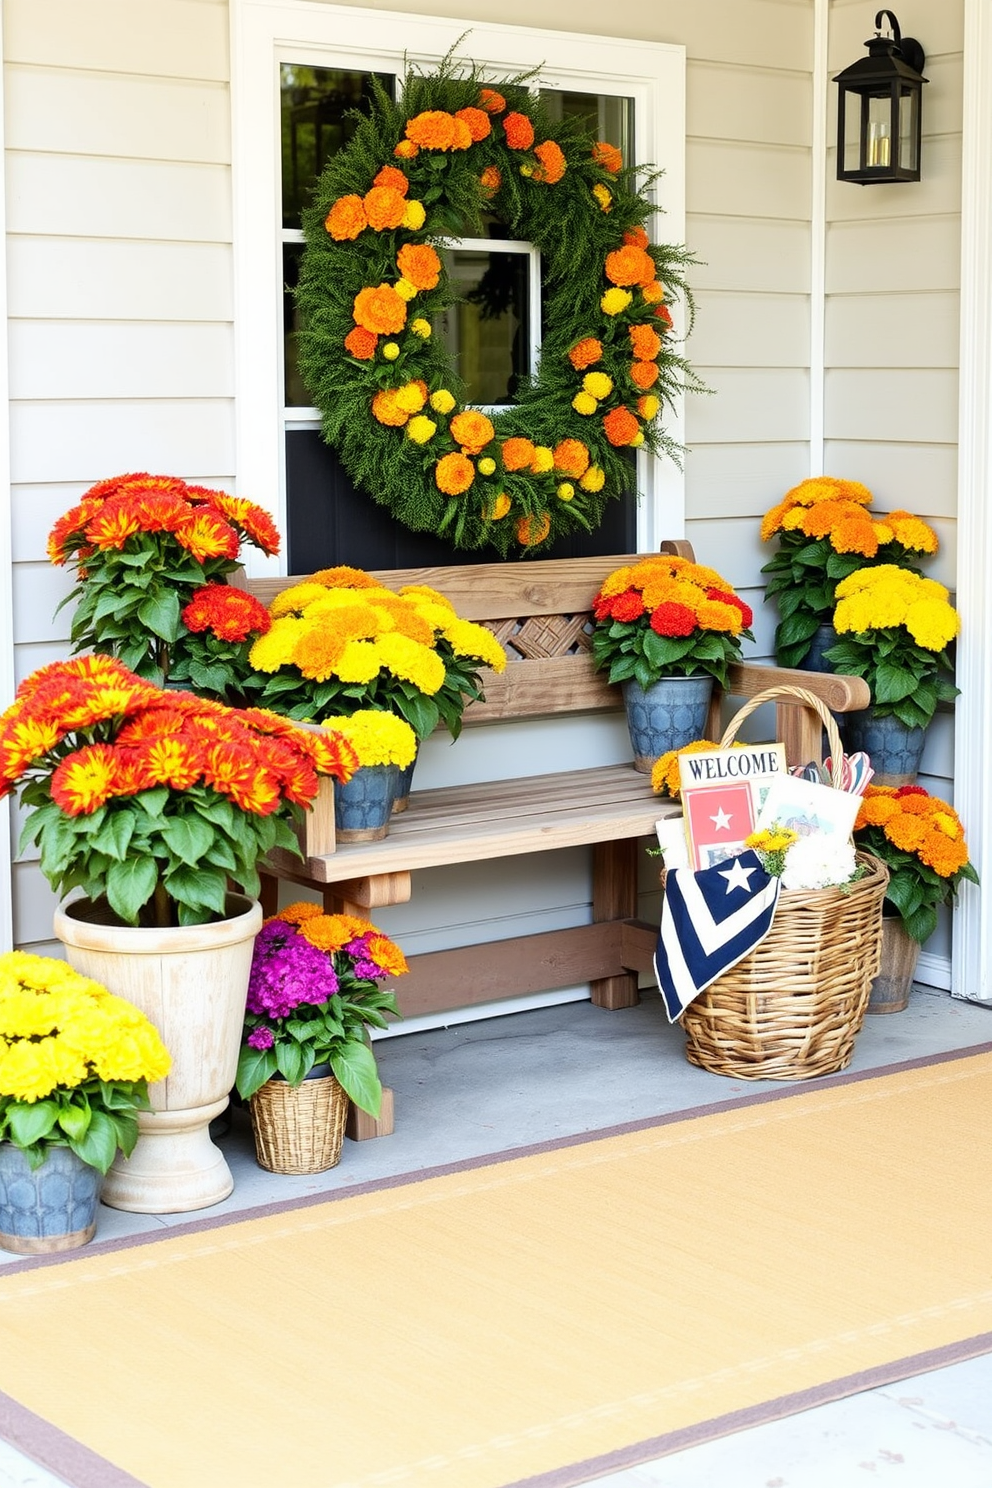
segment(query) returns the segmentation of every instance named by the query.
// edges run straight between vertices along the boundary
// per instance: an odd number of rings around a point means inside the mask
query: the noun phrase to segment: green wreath
[[[571,121],[553,121],[526,85],[531,73],[490,87],[477,71],[457,78],[448,58],[436,74],[408,74],[398,104],[376,85],[370,114],[324,171],[303,221],[306,242],[297,299],[301,311],[300,370],[322,418],[323,438],[337,449],[350,478],[412,530],[438,532],[459,548],[540,551],[566,533],[598,526],[606,502],[630,487],[629,449],[643,445],[679,458],[681,450],[660,425],[659,413],[686,386],[701,386],[674,348],[669,304],[680,295],[692,306],[682,271],[691,260],[684,249],[650,244],[644,225],[656,210],[644,193],[657,172],[638,180],[613,146],[597,141]],[[538,370],[518,391],[518,404],[491,418],[464,405],[462,388],[443,347],[432,338],[431,318],[451,304],[452,294],[434,243],[482,232],[480,216],[487,207],[541,251],[546,299],[544,339]]]

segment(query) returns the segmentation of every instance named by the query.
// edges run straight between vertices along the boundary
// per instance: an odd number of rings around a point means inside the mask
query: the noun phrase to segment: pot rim
[[[106,923],[85,919],[83,910],[92,904],[91,900],[82,898],[63,904],[55,911],[53,923],[56,937],[65,944],[87,950],[110,951],[121,954],[185,954],[192,951],[215,949],[236,944],[255,937],[263,922],[263,913],[258,901],[241,894],[228,894],[226,903],[234,912],[226,918],[202,925],[171,927],[145,927]]]

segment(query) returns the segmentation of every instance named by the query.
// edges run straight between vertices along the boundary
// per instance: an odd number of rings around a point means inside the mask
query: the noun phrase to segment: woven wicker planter
[[[296,1087],[281,1079],[270,1079],[250,1098],[249,1107],[258,1164],[269,1171],[284,1174],[306,1174],[324,1171],[339,1164],[350,1100],[340,1083],[328,1069],[327,1073],[311,1074]]]

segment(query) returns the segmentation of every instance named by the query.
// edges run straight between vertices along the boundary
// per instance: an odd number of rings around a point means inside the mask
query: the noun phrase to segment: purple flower
[[[338,991],[337,977],[329,957],[312,945],[291,926],[284,922],[273,920],[263,927],[255,941],[246,1007],[249,1013],[262,1014],[274,1019],[287,1017],[302,1003],[321,1004]]]
[[[373,980],[383,976],[383,971],[374,961],[367,959],[355,960],[353,971],[356,978],[360,980]]]
[[[246,1041],[248,1046],[256,1050],[265,1050],[270,1048],[275,1044],[274,1035],[271,1029],[267,1027],[258,1027],[251,1032]]]

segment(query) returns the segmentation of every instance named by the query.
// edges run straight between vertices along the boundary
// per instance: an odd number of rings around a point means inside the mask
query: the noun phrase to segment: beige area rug
[[[163,1238],[96,1245],[68,1260],[12,1263],[0,1276],[0,1433],[81,1488],[303,1488],[502,1488],[511,1484],[566,1485],[855,1391],[992,1349],[992,1284],[986,1240],[992,1231],[992,1148],[987,1138],[992,1052],[984,1050],[749,1099],[492,1159],[265,1209],[237,1219],[191,1222]]]

